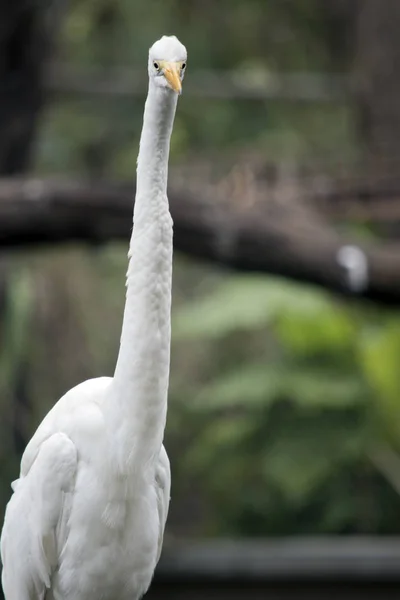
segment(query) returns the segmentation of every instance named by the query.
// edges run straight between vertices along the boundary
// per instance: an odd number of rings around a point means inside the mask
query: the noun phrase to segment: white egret
[[[166,192],[170,140],[177,103],[186,66],[187,51],[175,36],[164,36],[150,48],[148,64],[149,82],[137,167],[137,186],[132,237],[130,241],[126,299],[119,353],[114,376],[89,380],[75,387],[62,397],[46,416],[29,443],[22,458],[19,479],[13,483],[13,494],[7,506],[1,539],[2,581],[6,600],[137,600],[147,591],[160,555],[170,496],[170,470],[168,458],[162,443],[166,419],[170,356],[172,248],[172,224]]]

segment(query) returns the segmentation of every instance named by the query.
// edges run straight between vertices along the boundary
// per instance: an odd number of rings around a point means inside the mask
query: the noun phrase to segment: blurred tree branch
[[[235,209],[182,191],[170,190],[169,195],[171,210],[175,225],[175,249],[191,256],[243,271],[270,273],[321,286],[338,293],[368,299],[390,305],[400,305],[400,247],[395,245],[358,243],[339,236],[329,226],[318,222],[297,222],[291,215],[290,210],[270,211],[267,206],[260,211],[247,210],[239,212]],[[92,184],[32,179],[28,180],[6,179],[0,182],[0,244],[1,248],[22,247],[71,242],[82,242],[100,244],[115,239],[127,241],[131,230],[134,189],[131,185],[105,183]],[[360,290],[352,289],[349,273],[338,261],[338,250],[349,244],[358,247],[366,261],[366,277]]]

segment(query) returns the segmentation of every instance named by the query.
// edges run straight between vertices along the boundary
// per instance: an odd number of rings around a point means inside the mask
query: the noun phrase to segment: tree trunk
[[[37,124],[44,104],[44,77],[45,63],[51,47],[51,41],[57,29],[62,3],[58,0],[54,0],[51,5],[43,0],[14,0],[0,3],[0,176],[9,176],[25,173],[31,165]],[[13,401],[12,432],[18,454],[23,450],[25,443],[21,415],[26,415],[29,408],[27,385],[27,369],[25,364],[16,364],[9,376],[13,379],[9,383]],[[7,303],[9,296],[7,292],[8,282],[8,267],[6,259],[2,258],[0,268],[0,297],[7,300],[0,305],[0,331],[4,332],[4,321],[9,313]],[[3,336],[2,344],[6,343]]]
[[[398,75],[400,71],[400,3],[392,0],[365,0],[358,4],[356,20],[356,42],[355,71],[360,91],[359,101],[360,107],[360,132],[375,171],[383,172],[392,171],[392,166],[397,166],[392,159],[397,159],[400,149],[400,84]]]

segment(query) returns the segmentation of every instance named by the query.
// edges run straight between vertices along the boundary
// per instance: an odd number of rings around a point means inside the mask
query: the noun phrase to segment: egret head
[[[148,66],[150,81],[153,81],[156,86],[161,88],[170,89],[179,94],[181,93],[183,80],[186,68],[187,54],[186,48],[179,41],[175,36],[164,36],[152,45],[149,51],[149,62]]]

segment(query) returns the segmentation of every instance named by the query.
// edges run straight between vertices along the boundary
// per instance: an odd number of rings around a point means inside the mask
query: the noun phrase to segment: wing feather
[[[62,433],[55,433],[42,443],[29,471],[13,484],[14,492],[7,506],[1,538],[1,556],[3,565],[2,582],[6,600],[43,600],[46,589],[50,587],[52,574],[57,565],[59,554],[64,544],[67,533],[66,524],[68,516],[65,506],[69,504],[73,492],[77,465],[77,450],[69,437]]]
[[[160,454],[159,461],[156,472],[157,497],[159,521],[159,537],[158,542],[157,563],[160,557],[162,548],[165,525],[167,520],[170,498],[171,482],[170,465],[168,457],[164,446],[162,446]]]

